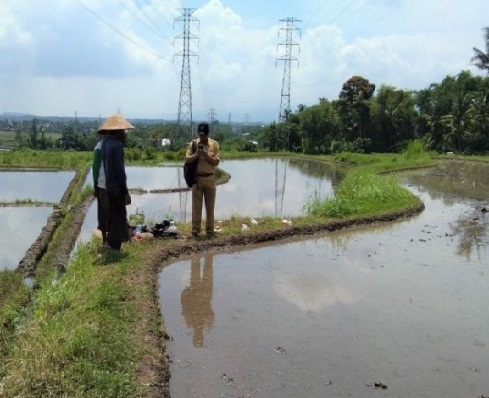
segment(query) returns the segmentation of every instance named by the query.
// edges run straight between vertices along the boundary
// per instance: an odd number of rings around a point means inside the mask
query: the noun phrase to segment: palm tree
[[[486,70],[489,76],[489,27],[482,28],[485,32],[484,36],[485,42],[486,52],[474,47],[473,49],[475,54],[471,59],[471,62],[481,70]]]

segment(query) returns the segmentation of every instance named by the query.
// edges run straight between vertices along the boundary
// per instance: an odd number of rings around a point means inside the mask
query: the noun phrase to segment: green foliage
[[[183,161],[183,156],[181,159],[178,154],[179,153],[167,151],[169,152],[163,152],[163,159],[169,161]]]
[[[0,152],[0,166],[7,167],[15,167],[19,168],[26,167],[49,168],[53,168],[65,170],[73,169],[77,169],[91,163],[92,157],[92,152],[78,152],[56,151],[37,151],[26,148],[8,152]]]
[[[333,104],[325,99],[321,99],[319,104],[309,107],[302,106],[298,114],[299,124],[302,134],[302,148],[304,153],[313,154],[327,154],[331,153],[338,148],[337,141],[336,141],[340,131],[340,118]]]
[[[324,201],[320,198],[316,196],[309,201],[305,208],[307,214],[317,216],[341,218],[342,217],[355,216],[360,214],[367,215],[376,214],[389,211],[398,208],[408,207],[417,203],[417,198],[406,189],[399,186],[397,179],[391,176],[382,176],[359,170],[355,170],[350,172],[342,182],[334,198],[330,198]]]
[[[24,307],[30,298],[30,290],[23,281],[23,277],[19,272],[5,271],[0,271],[0,363],[3,363],[3,357],[11,340],[11,336],[15,329],[18,325],[20,320],[24,314]]]
[[[129,162],[134,162],[141,161],[143,154],[142,150],[138,148],[126,148],[124,153],[125,155],[125,160],[127,160]]]
[[[91,260],[92,252],[88,244],[79,248],[77,255],[68,267],[67,272],[56,285],[42,288],[36,296],[35,309],[24,333],[18,336],[5,369],[9,375],[5,380],[3,393],[7,396],[25,396],[116,397],[140,397],[140,390],[134,376],[132,365],[135,359],[135,345],[131,343],[132,330],[129,326],[135,319],[137,312],[127,301],[128,292],[117,271],[118,266],[112,264],[113,269],[102,266],[93,266]]]
[[[154,160],[156,157],[156,152],[154,148],[148,147],[145,150],[145,159],[150,160]]]
[[[252,141],[249,141],[245,142],[241,149],[242,151],[249,152],[257,152],[258,150],[258,146],[253,143]]]
[[[409,142],[405,151],[404,152],[404,157],[408,159],[413,159],[418,158],[427,154],[425,147],[422,141],[420,140],[414,140]]]
[[[485,51],[481,50],[477,48],[473,47],[474,54],[470,61],[481,70],[485,70],[489,75],[489,27],[483,28],[484,33],[485,47]]]

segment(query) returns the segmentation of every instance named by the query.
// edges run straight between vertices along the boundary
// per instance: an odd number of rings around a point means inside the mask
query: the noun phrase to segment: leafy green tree
[[[350,142],[358,138],[362,138],[368,135],[368,126],[370,119],[370,102],[375,90],[375,84],[371,84],[368,79],[358,76],[353,76],[344,83],[339,94],[340,115],[345,128],[348,133]]]
[[[335,138],[338,137],[340,129],[340,120],[336,110],[332,103],[325,99],[321,98],[319,104],[308,107],[302,106],[298,116],[300,129],[302,137],[302,142],[303,152],[311,154],[326,153],[331,153],[332,149],[332,144]]]
[[[472,58],[471,57],[471,62],[480,69],[485,71],[489,76],[489,27],[482,28],[484,32],[485,48],[485,52],[475,47],[473,48],[474,54]]]
[[[37,126],[37,122],[35,118],[32,121],[30,132],[30,146],[32,149],[36,149],[37,147],[37,139],[38,135]]]
[[[22,148],[24,145],[24,140],[22,134],[21,128],[20,127],[16,127],[15,130],[15,139],[17,144],[17,148]]]
[[[429,88],[416,94],[416,106],[420,114],[417,121],[418,134],[423,136],[424,141],[430,144],[430,148],[440,151],[451,151],[456,150],[461,152],[470,153],[477,148],[476,142],[481,142],[486,135],[484,118],[487,111],[484,105],[484,98],[489,94],[489,79],[478,76],[474,76],[468,71],[462,71],[456,76],[447,76],[440,84],[431,84]]]
[[[471,131],[472,119],[470,109],[471,100],[474,94],[468,93],[464,94],[463,92],[453,100],[452,113],[442,116],[441,120],[444,124],[447,130],[443,137],[444,141],[444,149],[447,150],[452,151],[456,149],[459,153],[463,151],[463,139],[469,135]]]
[[[269,149],[270,152],[275,152],[280,150],[280,139],[279,135],[280,135],[279,127],[280,125],[274,122],[273,122],[265,128],[263,132],[263,146]]]
[[[66,125],[63,133],[59,142],[59,148],[66,150],[85,151],[92,150],[94,145],[95,137],[89,139],[87,136],[75,131],[74,125]]]
[[[373,151],[387,152],[396,151],[402,149],[408,141],[415,138],[415,125],[417,113],[414,107],[415,101],[412,91],[399,90],[390,86],[382,85],[376,96],[374,98],[372,106],[372,112],[373,126],[371,135],[373,143]]]
[[[489,151],[489,89],[486,93],[482,91],[476,93],[471,99],[468,112],[469,112],[472,120],[473,134],[470,135],[468,144],[471,153],[483,153]]]

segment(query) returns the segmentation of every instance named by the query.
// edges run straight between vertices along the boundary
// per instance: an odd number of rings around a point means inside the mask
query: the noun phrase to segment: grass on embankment
[[[180,241],[164,240],[146,241],[124,245],[124,255],[114,257],[110,253],[98,256],[94,246],[82,245],[57,282],[53,284],[56,242],[62,239],[63,225],[38,270],[43,279],[32,293],[31,315],[25,317],[18,307],[7,341],[3,343],[4,355],[0,369],[0,395],[7,397],[23,396],[40,397],[141,397],[148,393],[154,380],[161,383],[161,373],[153,380],[150,372],[142,372],[146,358],[162,360],[161,334],[155,288],[157,273],[152,255],[162,248],[178,245]],[[293,218],[293,226],[313,226],[344,218],[360,218],[366,215],[382,214],[414,207],[419,204],[419,199],[397,184],[394,177],[377,175],[378,171],[390,169],[392,164],[404,164],[405,168],[429,165],[431,160],[405,159],[405,155],[371,155],[351,156],[343,154],[350,163],[363,164],[352,169],[339,188],[335,198],[313,198],[305,205],[306,215]],[[215,240],[230,238],[243,234],[266,233],[272,234],[291,228],[280,219],[271,217],[258,218],[258,225],[251,225],[246,215],[236,215],[221,223],[222,231]],[[178,225],[179,232],[189,236],[190,224]],[[243,222],[251,228],[244,233],[241,229]],[[142,373],[147,375],[146,383],[141,378]],[[212,244],[214,239],[204,240]]]
[[[400,186],[396,178],[392,176],[383,176],[358,169],[350,172],[342,182],[334,197],[324,200],[318,197],[312,197],[305,207],[306,212],[311,215],[326,217],[334,217],[339,218],[357,216],[367,216],[382,213],[413,206],[420,200],[407,190]]]
[[[6,376],[3,381],[3,396],[56,397],[142,397],[142,391],[136,380],[135,364],[142,360],[138,354],[145,351],[144,343],[134,326],[141,321],[141,312],[135,307],[136,297],[146,286],[130,283],[137,275],[138,260],[134,251],[128,250],[127,255],[110,259],[113,263],[95,265],[94,250],[88,245],[82,245],[67,272],[56,284],[46,284],[36,294],[32,315],[19,329],[16,341],[5,366]]]

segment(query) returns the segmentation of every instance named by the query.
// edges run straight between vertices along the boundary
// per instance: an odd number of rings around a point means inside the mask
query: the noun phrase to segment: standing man
[[[186,162],[189,163],[194,161],[198,161],[195,180],[192,186],[192,237],[198,237],[201,229],[203,201],[205,202],[206,216],[206,222],[205,226],[207,235],[211,237],[214,233],[214,212],[216,193],[216,180],[215,171],[220,161],[219,146],[218,142],[209,137],[209,124],[204,122],[198,125],[197,151],[193,154],[192,141],[189,145],[186,152]]]
[[[134,128],[134,126],[123,118],[121,114],[115,114],[107,118],[99,128],[97,132],[103,132],[106,136],[102,143],[102,156],[106,180],[106,189],[108,197],[109,209],[107,242],[109,247],[115,250],[121,250],[122,242],[128,240],[127,216],[126,205],[131,204],[131,198],[128,192],[125,169],[124,151],[123,147],[127,137],[126,130]]]
[[[102,159],[102,144],[105,137],[104,130],[100,130],[97,132],[101,137],[94,148],[93,155],[92,169],[94,193],[97,203],[97,229],[101,231],[102,237],[102,245],[106,247],[107,243],[108,219],[109,215],[109,206],[108,197],[106,189],[106,184],[104,167]]]

